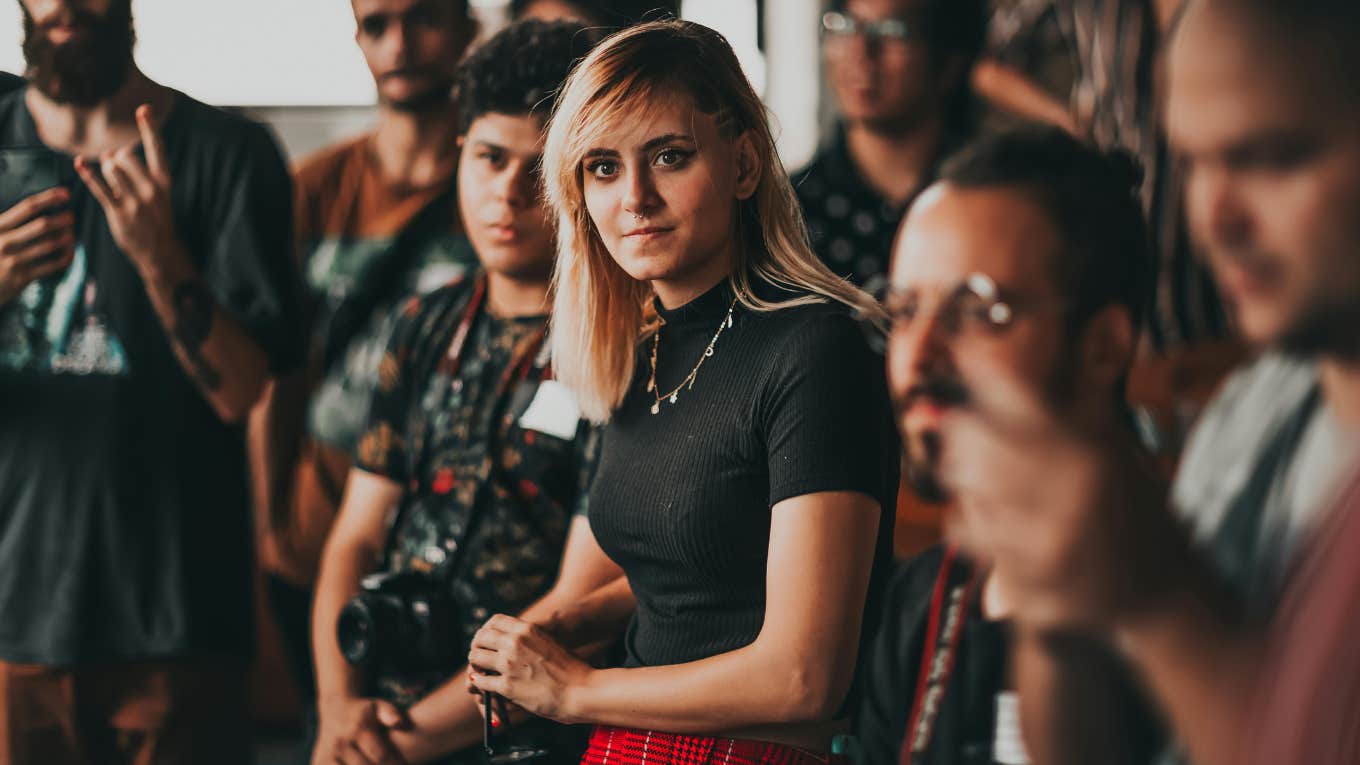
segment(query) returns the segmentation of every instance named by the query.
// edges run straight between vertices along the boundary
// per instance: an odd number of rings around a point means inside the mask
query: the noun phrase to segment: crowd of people
[[[821,19],[821,52],[839,120],[810,164],[785,170],[765,108],[724,37],[659,2],[515,0],[509,26],[486,35],[466,0],[351,0],[357,40],[379,92],[373,129],[288,166],[267,128],[152,81],[135,65],[132,0],[23,0],[25,75],[0,81],[0,763],[249,763],[254,757],[247,681],[259,613],[273,621],[304,710],[301,736],[311,765],[585,762],[589,765],[1077,763],[1352,763],[1360,761],[1360,566],[1360,58],[1355,0],[1061,0],[1044,11],[1077,40],[1074,111],[990,50],[984,0],[836,0]],[[940,538],[895,539],[905,516],[912,533],[940,518]],[[1249,356],[1206,404],[1202,394],[1242,352]],[[993,110],[1028,124],[996,127]]]

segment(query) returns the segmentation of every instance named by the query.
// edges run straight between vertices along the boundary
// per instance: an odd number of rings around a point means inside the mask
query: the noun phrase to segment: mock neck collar
[[[652,301],[658,314],[668,327],[683,327],[712,324],[716,327],[716,322],[723,318],[732,304],[734,295],[729,278],[724,277],[719,283],[703,294],[674,309],[666,309],[657,297]]]

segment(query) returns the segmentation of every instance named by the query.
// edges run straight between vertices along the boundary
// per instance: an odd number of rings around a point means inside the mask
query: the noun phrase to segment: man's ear
[[[753,195],[759,184],[763,170],[751,131],[747,130],[736,139],[738,177],[737,178],[736,197],[744,201]]]
[[[1127,375],[1137,348],[1138,339],[1133,321],[1127,308],[1119,305],[1110,305],[1098,312],[1088,323],[1083,333],[1081,347],[1082,375],[1086,382],[1103,388],[1112,389]]]

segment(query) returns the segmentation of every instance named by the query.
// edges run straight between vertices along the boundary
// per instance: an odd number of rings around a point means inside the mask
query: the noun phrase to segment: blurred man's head
[[[476,24],[470,15],[467,0],[352,0],[356,23],[356,39],[375,81],[380,102],[398,111],[417,112],[445,106],[449,102],[454,70],[476,33]]]
[[[108,98],[122,86],[132,68],[135,38],[131,10],[131,0],[19,0],[23,18],[24,36],[22,47],[27,67],[25,76],[39,91],[56,102],[79,106],[92,106]]]
[[[486,270],[520,281],[546,283],[552,272],[555,239],[540,185],[544,127],[557,92],[572,67],[602,36],[577,22],[545,22],[530,20],[514,23],[474,51],[458,69],[454,95],[460,110],[460,159],[458,184],[460,210],[468,236]]]
[[[985,34],[986,14],[982,0],[838,0],[823,21],[823,46],[829,81],[846,121],[889,133],[907,132],[931,117],[942,116],[950,123],[966,120],[971,109],[970,70],[980,51]]]
[[[1360,44],[1360,4],[1353,0],[1196,0],[1189,5],[1171,41],[1167,60],[1168,133],[1187,170],[1186,203],[1191,232],[1211,265],[1246,339],[1306,354],[1360,356]]]
[[[936,474],[940,452],[940,423],[950,407],[967,406],[978,381],[964,378],[970,359],[981,358],[1006,368],[1034,394],[1075,419],[1116,417],[1143,310],[1150,266],[1142,215],[1136,193],[1139,177],[1131,158],[1099,154],[1057,129],[1009,133],[980,140],[946,163],[937,182],[924,192],[912,208],[898,237],[887,305],[893,322],[888,355],[889,380],[905,445],[908,479],[924,500],[946,499]]]
[[[568,19],[581,21],[587,24],[614,27],[626,26],[648,20],[656,20],[679,16],[679,3],[675,0],[511,0],[510,7],[512,19],[564,20]]]

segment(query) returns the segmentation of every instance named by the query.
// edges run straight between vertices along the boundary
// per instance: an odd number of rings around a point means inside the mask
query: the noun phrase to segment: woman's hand
[[[540,627],[509,616],[497,615],[488,621],[474,637],[469,655],[469,681],[476,691],[497,694],[536,715],[567,723],[582,722],[573,706],[574,692],[585,686],[594,669],[565,649]]]

